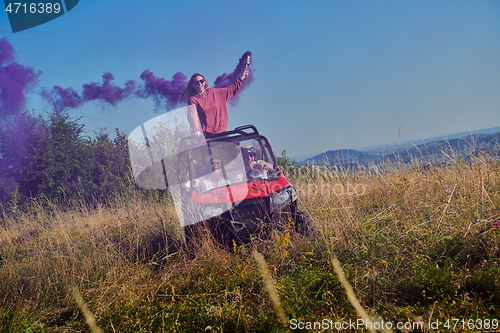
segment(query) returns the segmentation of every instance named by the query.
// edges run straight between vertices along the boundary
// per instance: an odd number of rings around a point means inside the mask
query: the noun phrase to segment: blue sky
[[[180,71],[188,76],[196,72],[203,73],[211,83],[224,72],[232,72],[243,52],[250,50],[253,54],[254,82],[241,94],[238,104],[229,107],[230,127],[251,123],[268,137],[276,152],[285,151],[294,158],[339,148],[364,149],[368,147],[500,126],[500,1],[405,1],[397,0],[335,1],[155,1],[129,1],[81,0],[74,9],[53,21],[19,33],[12,34],[5,11],[0,12],[0,38],[6,37],[16,50],[16,62],[41,71],[36,89],[28,95],[27,107],[41,113],[52,108],[39,94],[41,90],[56,85],[81,91],[83,84],[102,81],[103,72],[114,74],[114,84],[122,88],[128,79],[141,83],[140,74],[146,69],[167,80]],[[92,101],[68,112],[75,117],[80,117],[90,134],[96,127],[107,127],[112,134],[116,127],[128,134],[137,126],[165,111],[156,109],[153,99],[130,98],[114,106]]]

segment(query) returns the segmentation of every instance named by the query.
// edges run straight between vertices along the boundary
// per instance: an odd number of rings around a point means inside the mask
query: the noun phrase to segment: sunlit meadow
[[[443,164],[399,164],[395,162],[367,171],[343,173],[292,167],[287,168],[286,173],[299,192],[301,206],[314,220],[315,236],[307,239],[296,234],[289,222],[269,236],[230,250],[220,248],[209,236],[199,240],[196,256],[182,250],[182,233],[177,221],[173,205],[168,197],[130,193],[122,200],[95,208],[79,207],[66,211],[33,203],[30,213],[21,213],[9,206],[3,207],[5,219],[0,220],[0,330],[4,332],[89,332],[90,328],[72,291],[78,289],[100,328],[106,332],[277,332],[292,330],[289,322],[319,322],[325,319],[340,322],[358,319],[359,315],[349,300],[332,264],[332,258],[337,258],[360,303],[370,316],[389,322],[425,322],[452,319],[500,319],[500,208],[500,160],[484,155],[467,161],[452,158]],[[255,253],[262,254],[270,275],[266,277]],[[272,287],[277,291],[277,300],[270,297]],[[448,331],[442,325],[437,331]],[[455,331],[468,330],[459,326]]]

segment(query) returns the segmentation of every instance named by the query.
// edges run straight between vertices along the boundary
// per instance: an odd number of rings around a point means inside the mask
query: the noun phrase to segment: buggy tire
[[[294,215],[295,228],[298,233],[306,237],[312,237],[314,232],[313,222],[310,216],[306,212],[299,210],[298,209]]]

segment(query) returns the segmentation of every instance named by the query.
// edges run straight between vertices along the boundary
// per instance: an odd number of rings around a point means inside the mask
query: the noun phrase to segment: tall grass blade
[[[340,282],[346,291],[347,296],[349,301],[355,309],[360,317],[364,320],[365,326],[369,332],[376,333],[376,329],[373,329],[374,321],[370,317],[357,298],[353,289],[351,285],[345,276],[340,263],[338,259],[330,251],[330,255],[332,264]],[[383,329],[379,331],[388,332],[392,332],[392,330]]]
[[[288,325],[288,321],[284,312],[279,295],[278,296],[277,290],[271,275],[268,268],[267,264],[262,254],[255,250],[254,249],[253,255],[256,261],[263,276],[264,282],[269,295],[275,306],[278,316],[280,320],[283,325]]]
[[[94,315],[88,307],[79,291],[75,286],[73,289],[72,287],[72,293],[75,300],[77,304],[81,310],[85,318],[87,323],[91,329],[92,333],[103,333],[102,329],[98,326],[97,325]]]

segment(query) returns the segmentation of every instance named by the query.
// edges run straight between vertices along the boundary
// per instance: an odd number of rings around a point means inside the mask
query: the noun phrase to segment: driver
[[[227,185],[230,183],[224,178],[221,168],[222,164],[220,159],[214,157],[210,159],[210,164],[212,172],[206,175],[199,178],[199,183],[195,184],[195,187],[201,186],[201,192],[206,192],[214,188]]]
[[[258,177],[267,178],[267,170],[275,171],[273,164],[262,160],[255,160],[256,154],[255,149],[250,146],[245,146],[241,148],[246,173],[249,178],[260,178]]]

